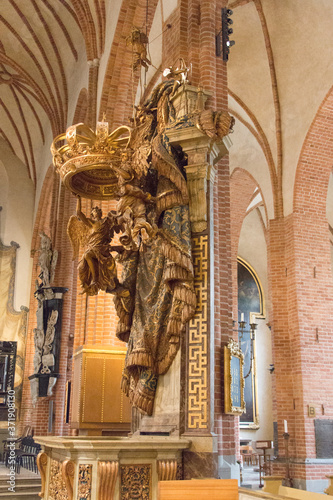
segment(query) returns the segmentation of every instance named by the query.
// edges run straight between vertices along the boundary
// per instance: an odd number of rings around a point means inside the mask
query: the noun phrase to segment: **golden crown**
[[[119,167],[124,153],[130,141],[131,129],[126,126],[122,126],[109,133],[109,123],[103,120],[102,122],[97,122],[96,131],[81,123],[69,127],[65,133],[56,137],[51,146],[51,151],[55,168],[65,186],[73,192],[86,198],[95,199],[109,199],[114,198],[114,194],[117,188],[117,180],[116,171]]]

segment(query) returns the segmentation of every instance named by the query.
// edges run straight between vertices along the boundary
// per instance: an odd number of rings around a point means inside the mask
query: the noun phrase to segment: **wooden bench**
[[[205,500],[238,500],[238,481],[234,479],[227,480],[221,479],[193,479],[191,480],[167,481],[160,481],[158,484],[158,500],[192,500],[196,499]]]
[[[306,500],[323,500],[328,497],[325,494],[312,492],[283,486],[282,485],[283,476],[269,476],[264,478],[264,485],[263,492],[281,496],[289,499]]]

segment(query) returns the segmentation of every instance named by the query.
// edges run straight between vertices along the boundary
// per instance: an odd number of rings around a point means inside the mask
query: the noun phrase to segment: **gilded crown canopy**
[[[120,167],[122,156],[127,148],[131,137],[131,129],[126,126],[119,127],[109,134],[109,122],[97,122],[96,132],[82,123],[73,125],[67,129],[66,133],[56,137],[51,146],[51,152],[53,156],[53,163],[65,186],[74,193],[86,198],[95,199],[111,199],[116,197],[117,180],[116,171]]]

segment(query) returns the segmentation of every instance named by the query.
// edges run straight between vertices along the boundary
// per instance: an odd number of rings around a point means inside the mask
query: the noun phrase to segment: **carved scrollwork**
[[[176,480],[177,474],[177,460],[173,459],[175,460],[158,460],[157,463],[158,480],[161,481]]]
[[[62,463],[62,476],[65,483],[68,495],[68,499],[71,500],[73,499],[73,486],[74,478],[75,466],[74,462],[70,460],[67,460]]]
[[[37,456],[37,466],[40,473],[41,479],[41,490],[39,494],[40,497],[43,498],[45,494],[46,476],[46,470],[48,461],[48,457],[46,453],[44,452],[40,452]]]
[[[98,464],[98,473],[99,483],[98,496],[98,500],[113,500],[113,497],[119,469],[119,463],[116,461],[100,461]]]

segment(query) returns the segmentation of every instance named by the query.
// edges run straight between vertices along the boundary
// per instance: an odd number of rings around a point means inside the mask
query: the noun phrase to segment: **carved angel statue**
[[[117,168],[118,184],[118,192],[119,200],[116,207],[118,220],[124,230],[125,235],[120,237],[120,241],[126,249],[136,250],[139,249],[142,240],[146,244],[153,233],[153,227],[148,221],[146,216],[148,204],[153,205],[156,199],[149,193],[142,190],[140,186],[140,174],[144,174],[137,168],[136,170],[132,168],[132,164],[131,151],[123,152],[122,162],[120,168]]]
[[[54,279],[55,269],[58,257],[58,253],[57,250],[52,250],[52,245],[50,237],[46,235],[44,231],[40,232],[41,242],[41,246],[39,252],[39,257],[38,264],[41,270],[39,276],[42,281],[42,286],[46,287],[50,286]]]
[[[179,62],[179,68],[178,66],[175,68],[171,66],[167,68],[163,71],[163,76],[167,77],[169,79],[175,79],[179,84],[182,83],[186,83],[188,80],[188,76],[191,70],[191,66],[187,66],[184,59],[180,57]]]
[[[146,47],[149,41],[147,35],[138,28],[137,27],[133,27],[130,35],[126,39],[127,45],[132,45],[133,51],[133,65],[132,65],[134,72],[139,66],[143,66],[147,71],[149,66],[151,62],[147,57],[147,49]]]
[[[67,228],[67,232],[70,239],[74,254],[73,260],[78,257],[80,245],[84,247],[84,252],[78,266],[78,270],[82,288],[82,293],[89,295],[96,295],[99,290],[107,290],[111,293],[117,291],[120,286],[117,276],[117,272],[115,260],[111,253],[112,249],[110,243],[115,233],[120,232],[120,227],[115,216],[110,211],[106,217],[102,218],[102,210],[97,206],[92,208],[91,213],[91,218],[86,217],[81,210],[81,198],[77,194],[77,216],[72,216],[69,220]]]
[[[191,66],[187,66],[184,59],[180,57],[179,62],[179,66],[175,67],[171,66],[167,68],[163,71],[163,76],[170,80],[174,81],[173,87],[169,97],[170,99],[174,95],[176,91],[181,85],[185,85],[185,83],[188,83],[188,76],[191,70]]]

